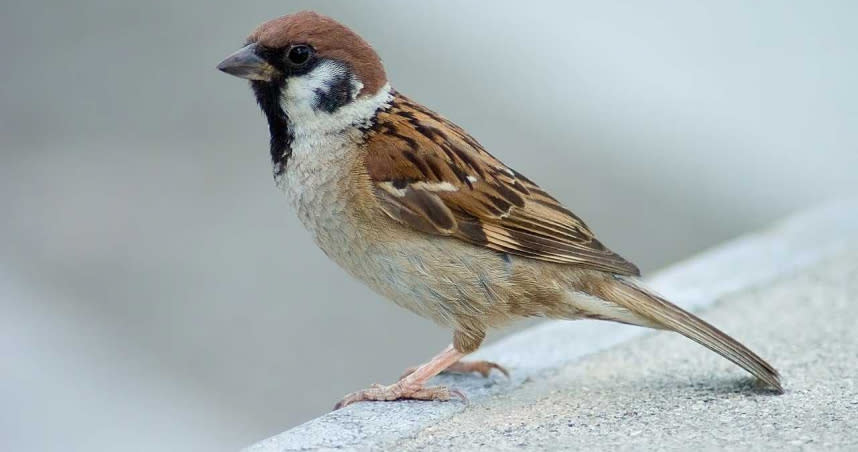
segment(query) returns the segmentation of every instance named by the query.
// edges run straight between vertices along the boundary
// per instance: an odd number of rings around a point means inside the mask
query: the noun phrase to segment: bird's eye
[[[299,66],[305,64],[310,58],[312,51],[310,47],[306,45],[295,45],[289,49],[287,54],[287,58],[292,65]]]

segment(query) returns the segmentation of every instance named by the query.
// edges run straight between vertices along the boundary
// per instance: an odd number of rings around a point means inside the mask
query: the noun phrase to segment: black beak
[[[271,81],[278,71],[269,63],[259,56],[256,52],[257,44],[249,44],[226,58],[222,62],[218,64],[217,69],[234,76],[250,80]]]

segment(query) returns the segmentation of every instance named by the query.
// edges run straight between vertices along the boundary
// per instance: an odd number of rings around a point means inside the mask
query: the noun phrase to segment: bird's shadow
[[[700,384],[689,385],[698,391],[704,391],[716,394],[739,394],[759,396],[773,396],[782,395],[783,393],[766,385],[758,380],[748,377],[722,377],[718,378],[713,378]]]
[[[695,375],[685,379],[669,375],[661,375],[648,377],[632,381],[615,382],[604,386],[613,392],[628,391],[638,394],[647,391],[665,393],[674,393],[681,397],[709,399],[716,397],[743,396],[748,397],[762,397],[775,396],[783,394],[752,377],[740,376],[721,376]],[[520,380],[513,369],[509,379],[499,375],[493,375],[488,379],[475,374],[444,374],[435,378],[435,382],[467,391],[484,395],[511,390],[530,379]],[[505,389],[506,384],[510,385]]]
[[[643,391],[675,392],[679,390],[687,391],[689,396],[695,397],[708,395],[713,396],[735,396],[739,395],[751,397],[764,396],[776,396],[785,394],[768,386],[752,377],[708,377],[691,380],[683,380],[665,377],[644,381],[625,382],[622,386],[638,392]],[[647,389],[641,389],[643,385]],[[615,390],[621,390],[618,386]]]

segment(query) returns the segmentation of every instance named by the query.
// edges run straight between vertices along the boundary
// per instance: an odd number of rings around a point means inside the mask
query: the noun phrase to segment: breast
[[[416,249],[409,252],[404,249],[414,244],[399,239],[397,234],[380,234],[381,230],[389,230],[391,220],[382,213],[373,220],[373,208],[357,200],[356,190],[369,187],[368,180],[363,183],[358,179],[360,172],[355,166],[359,161],[361,149],[354,142],[329,140],[296,140],[293,144],[293,153],[284,173],[277,180],[277,185],[286,196],[302,223],[325,254],[350,274],[381,294],[401,305],[422,315],[431,316],[425,305],[425,296],[410,289],[407,275],[402,272],[408,266],[401,260],[407,255],[419,255]],[[373,199],[364,195],[364,201]],[[367,227],[373,223],[377,227]]]
[[[318,245],[332,258],[338,253],[338,249],[345,246],[351,235],[349,225],[352,221],[347,211],[354,195],[348,189],[351,182],[352,165],[347,163],[355,161],[359,151],[357,143],[347,136],[325,137],[314,139],[303,139],[299,136],[292,142],[292,153],[285,170],[276,180],[277,185],[286,196],[304,226],[310,231]]]
[[[312,234],[316,243],[329,257],[350,274],[395,303],[420,315],[452,328],[461,327],[462,319],[484,318],[502,320],[509,316],[510,306],[517,298],[511,262],[507,256],[450,238],[420,233],[393,220],[370,201],[375,199],[367,192],[362,197],[355,194],[361,190],[369,190],[368,176],[358,168],[362,151],[359,142],[347,140],[296,140],[293,144],[293,152],[285,172],[276,180],[303,224]]]

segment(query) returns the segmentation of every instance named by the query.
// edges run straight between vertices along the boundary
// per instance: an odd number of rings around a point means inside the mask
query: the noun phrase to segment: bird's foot
[[[482,361],[458,361],[454,363],[440,373],[457,373],[466,374],[475,372],[481,374],[484,378],[488,378],[492,369],[495,369],[502,373],[505,377],[509,378],[509,372],[503,367],[493,362],[480,360]],[[404,378],[413,373],[418,367],[416,366],[405,370],[400,379]]]
[[[468,401],[464,394],[457,390],[452,390],[443,386],[425,387],[421,385],[411,385],[405,384],[401,381],[391,385],[385,386],[377,384],[371,386],[370,388],[348,394],[334,406],[334,411],[356,402],[365,401],[390,401],[410,399],[414,400],[435,401],[447,401],[454,397],[457,397],[464,401]]]

